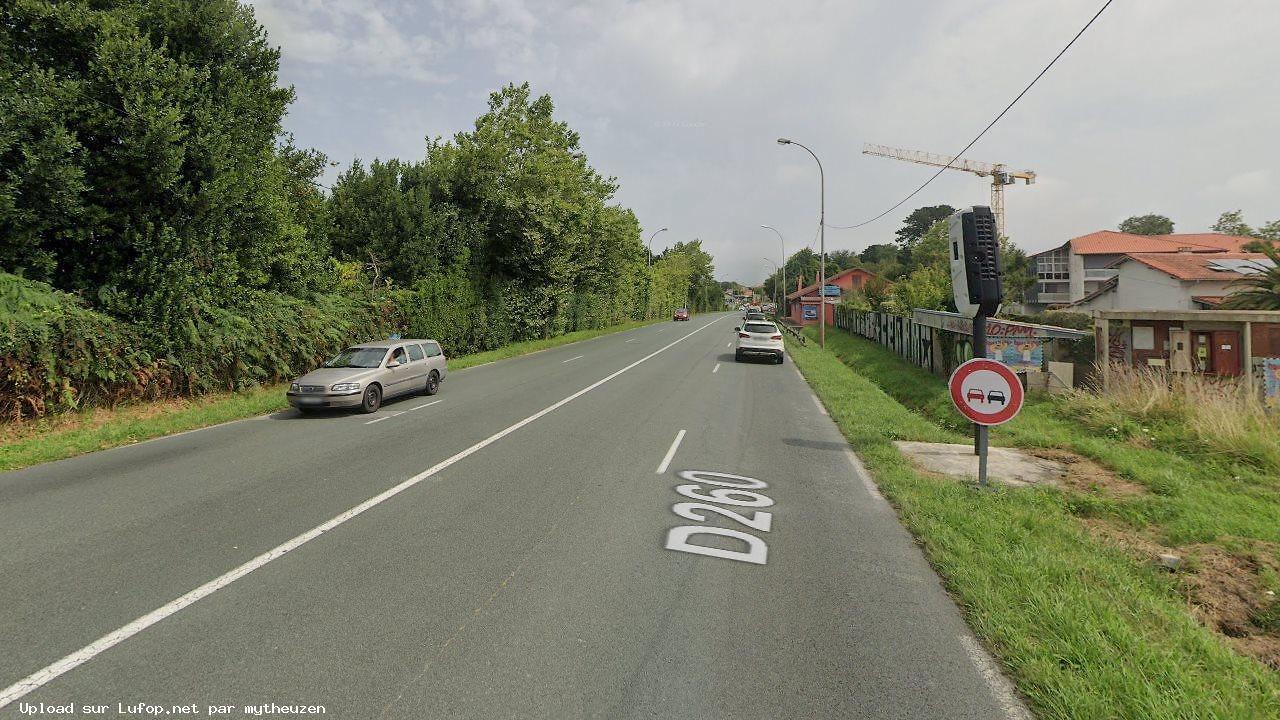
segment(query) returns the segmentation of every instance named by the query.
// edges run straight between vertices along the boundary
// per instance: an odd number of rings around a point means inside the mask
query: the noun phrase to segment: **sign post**
[[[958,366],[949,380],[949,393],[960,413],[976,425],[976,453],[979,458],[979,484],[987,485],[988,434],[989,426],[1003,424],[1017,415],[1023,405],[1024,393],[1020,380],[1010,368],[1002,363],[986,358],[974,358]]]
[[[1002,267],[999,252],[999,237],[994,215],[989,207],[975,206],[954,213],[949,217],[950,263],[954,298],[958,313],[973,318],[973,360],[961,365],[951,377],[954,384],[960,370],[979,360],[996,365],[1013,380],[1012,385],[1017,387],[1017,408],[1021,408],[1022,388],[1016,377],[1004,364],[987,360],[986,317],[997,314],[1002,297]],[[985,422],[973,406],[962,404],[953,384],[952,395],[961,411],[975,422],[975,452],[979,457],[979,482],[985,485],[987,481],[987,459],[988,425],[1005,422],[1008,418],[994,422]],[[991,387],[990,391],[1003,405],[1012,395],[1013,389]],[[964,388],[964,394],[979,393],[978,389]],[[1001,373],[990,371],[994,376]]]

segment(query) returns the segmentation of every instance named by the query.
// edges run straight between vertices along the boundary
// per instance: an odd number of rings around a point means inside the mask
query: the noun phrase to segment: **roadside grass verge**
[[[46,416],[37,420],[0,424],[0,473],[34,465],[240,419],[276,412],[288,407],[285,397],[286,383],[257,387],[237,393],[222,393],[121,405],[114,408],[95,408]],[[607,328],[578,331],[553,338],[519,342],[498,349],[449,359],[448,367],[451,372],[656,323],[663,319],[630,322]]]
[[[789,349],[797,365],[926,552],[974,629],[1002,661],[1040,718],[1271,718],[1280,716],[1280,675],[1235,651],[1193,617],[1179,591],[1177,578],[1092,535],[1079,515],[1092,513],[1097,502],[1105,512],[1138,524],[1178,521],[1179,508],[1137,498],[1137,512],[1108,497],[1087,498],[1054,488],[984,490],[917,471],[892,443],[896,439],[964,442],[967,427],[938,397],[941,381],[864,340],[839,332],[827,333],[828,352],[791,342]],[[1051,437],[1061,423],[1035,400],[993,439],[1016,445],[1040,432],[1050,443],[1092,448],[1097,461],[1124,460],[1128,467],[1160,472],[1157,484],[1177,492],[1184,484],[1170,468],[1157,468],[1153,458],[1123,457],[1115,439],[1092,438],[1083,430],[1063,439]],[[1247,528],[1269,535],[1264,519],[1182,518],[1185,530],[1207,535],[1213,525]],[[1218,507],[1219,515],[1236,512]]]

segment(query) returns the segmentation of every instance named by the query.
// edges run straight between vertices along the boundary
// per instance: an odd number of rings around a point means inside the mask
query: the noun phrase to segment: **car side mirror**
[[[740,326],[736,326],[733,331],[736,332],[742,331]]]

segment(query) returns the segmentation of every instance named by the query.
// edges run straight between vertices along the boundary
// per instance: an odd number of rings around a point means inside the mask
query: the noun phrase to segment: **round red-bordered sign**
[[[1024,393],[1021,383],[1015,373],[1003,363],[984,358],[973,358],[956,368],[949,381],[950,395],[958,410],[967,418],[980,425],[998,425],[1007,422],[1017,415],[1023,405]]]

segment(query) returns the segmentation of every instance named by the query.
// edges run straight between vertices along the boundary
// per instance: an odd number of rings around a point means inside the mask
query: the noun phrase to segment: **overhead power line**
[[[1048,71],[1075,43],[1110,5],[1115,0],[1107,0],[1103,5],[1066,45],[1004,109],[976,136],[958,152],[953,154],[951,162],[940,168],[922,184],[897,203],[869,219],[853,225],[844,226],[826,225],[832,229],[854,229],[870,224],[899,208],[929,185],[986,134]]]

